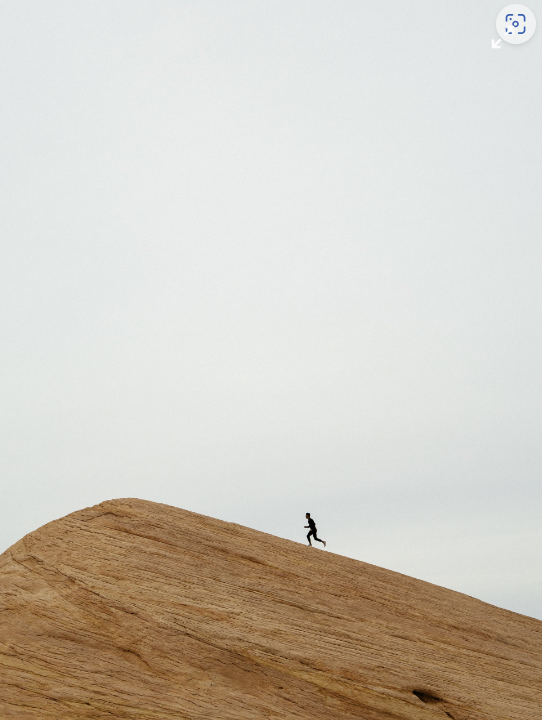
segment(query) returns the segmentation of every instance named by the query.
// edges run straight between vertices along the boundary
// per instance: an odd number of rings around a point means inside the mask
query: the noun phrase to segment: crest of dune
[[[0,556],[0,719],[45,720],[133,718],[139,720],[242,720],[279,719],[348,720],[539,720],[542,716],[542,622],[494,607],[456,592],[354,560],[176,508],[135,499],[108,501],[51,523],[24,538]]]

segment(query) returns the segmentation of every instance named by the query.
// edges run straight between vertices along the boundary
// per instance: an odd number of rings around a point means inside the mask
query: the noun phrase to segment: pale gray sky
[[[310,510],[331,550],[440,584],[542,620],[541,270],[542,266],[542,30],[524,45],[491,49],[496,16],[506,3],[422,0],[418,3],[281,0],[246,2],[4,0],[0,5],[0,401],[1,550],[45,522],[108,498],[132,496],[176,505],[304,542],[304,513]],[[527,3],[542,24],[542,0]]]

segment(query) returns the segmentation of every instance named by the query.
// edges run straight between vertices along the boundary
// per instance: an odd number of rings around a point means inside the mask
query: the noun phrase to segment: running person
[[[324,540],[320,540],[317,536],[317,529],[314,520],[310,517],[310,513],[306,513],[306,517],[309,524],[304,528],[310,528],[309,532],[307,536],[309,546],[312,546],[311,539],[311,534],[315,540],[324,544],[324,548],[326,546],[326,542]]]

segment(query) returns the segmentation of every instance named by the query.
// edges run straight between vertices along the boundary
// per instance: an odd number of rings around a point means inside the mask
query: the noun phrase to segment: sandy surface
[[[0,718],[37,719],[100,718],[250,720],[267,718],[332,720],[358,718],[369,720],[521,720],[542,718],[542,622],[485,604],[470,597],[386,570],[239,526],[163,505],[130,499],[111,501],[67,516],[29,535],[0,556]]]

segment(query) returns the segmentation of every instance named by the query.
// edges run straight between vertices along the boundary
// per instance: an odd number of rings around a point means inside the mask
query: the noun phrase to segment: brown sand
[[[130,718],[141,720],[259,720],[264,718],[331,720],[362,718],[366,720],[540,720],[542,716],[542,622],[488,605],[465,595],[386,570],[239,526],[170,507],[140,500],[126,499],[106,502],[51,523],[24,538],[0,557],[0,718],[59,720],[90,718]]]

